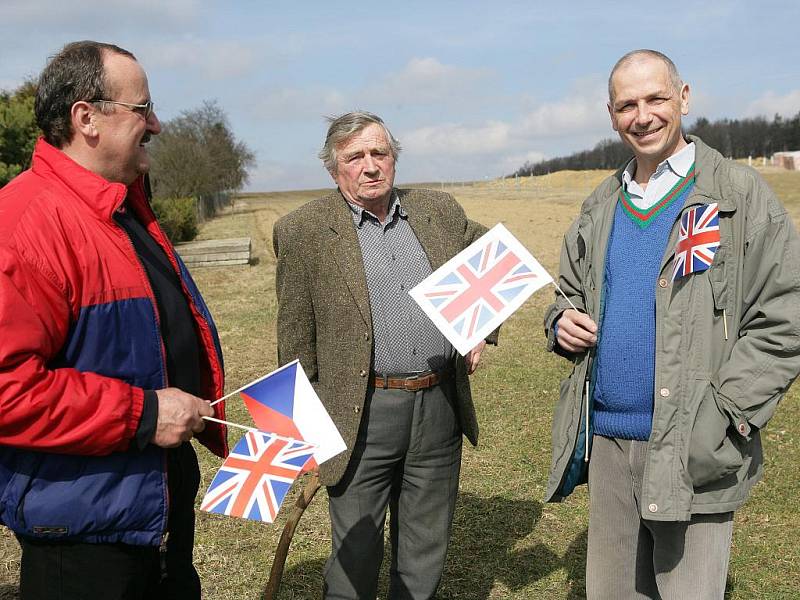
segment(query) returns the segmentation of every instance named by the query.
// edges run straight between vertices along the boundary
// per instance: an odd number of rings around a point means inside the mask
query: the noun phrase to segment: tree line
[[[199,108],[185,111],[173,119],[161,123],[161,134],[153,137],[149,145],[151,160],[150,180],[154,210],[173,241],[189,240],[196,234],[198,218],[207,218],[229,201],[230,194],[241,189],[248,182],[248,172],[255,164],[255,156],[245,143],[235,138],[226,115],[216,102],[206,101]],[[0,188],[29,166],[34,146],[41,133],[36,125],[34,113],[35,82],[27,81],[14,91],[0,91]]]
[[[722,119],[712,122],[702,117],[698,118],[686,132],[697,136],[729,158],[770,157],[774,152],[800,150],[800,111],[793,118],[786,118],[776,115],[771,122],[764,117],[737,119]],[[591,149],[564,156],[532,163],[527,162],[510,176],[536,176],[562,170],[615,169],[626,163],[634,155],[620,140],[604,139]]]

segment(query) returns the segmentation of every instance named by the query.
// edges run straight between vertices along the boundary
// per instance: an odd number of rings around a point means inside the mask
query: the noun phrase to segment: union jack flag
[[[290,487],[314,452],[316,446],[305,442],[279,437],[259,431],[249,431],[238,442],[214,478],[201,504],[203,511],[269,522],[273,522]]]
[[[673,270],[673,281],[680,277],[708,269],[711,265],[720,243],[719,214],[717,202],[690,208],[681,215],[679,237],[675,250],[675,256]]]
[[[551,277],[505,227],[498,225],[493,229],[430,276],[418,286],[411,291],[411,295],[445,335],[461,353],[465,354],[516,310],[534,291],[552,281]]]

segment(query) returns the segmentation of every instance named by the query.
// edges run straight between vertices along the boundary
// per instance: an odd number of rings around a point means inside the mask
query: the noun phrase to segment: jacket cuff
[[[158,399],[155,390],[144,390],[143,406],[140,420],[134,436],[134,441],[135,445],[139,450],[143,450],[153,439],[156,430],[158,415]]]
[[[737,408],[734,402],[718,391],[715,391],[718,407],[728,418],[731,425],[742,438],[749,441],[754,433],[753,429],[758,429],[749,423],[742,411]]]

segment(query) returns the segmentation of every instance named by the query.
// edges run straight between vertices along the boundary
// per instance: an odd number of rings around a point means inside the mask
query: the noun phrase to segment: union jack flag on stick
[[[673,281],[692,273],[707,270],[711,265],[720,243],[719,214],[717,202],[690,208],[683,213],[680,220],[679,238],[675,248],[675,254],[673,270]]]
[[[497,224],[494,228],[442,266],[410,291],[411,295],[436,326],[462,355],[466,354],[521,306],[532,293],[549,283],[555,283],[552,277],[515,237],[501,224]]]
[[[201,504],[201,510],[215,513],[272,523],[290,487],[314,453],[315,445],[255,430],[246,433],[235,446],[212,481]]]

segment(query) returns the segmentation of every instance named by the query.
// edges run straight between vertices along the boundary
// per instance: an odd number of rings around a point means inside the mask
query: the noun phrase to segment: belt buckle
[[[404,379],[404,389],[407,391],[413,391],[409,389],[409,383],[415,381],[421,380],[421,375],[424,371],[418,371],[420,372],[415,372],[411,375],[405,378]]]

